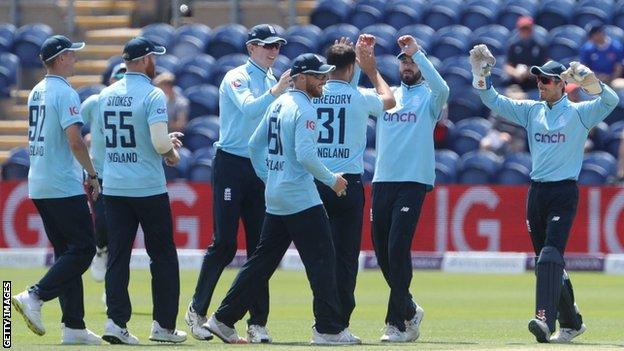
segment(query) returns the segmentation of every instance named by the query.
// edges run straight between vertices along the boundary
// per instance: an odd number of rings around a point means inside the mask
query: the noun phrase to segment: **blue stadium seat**
[[[142,28],[140,35],[146,38],[154,43],[158,45],[163,46],[168,49],[173,44],[175,37],[175,28],[170,25],[166,23],[152,23]]]
[[[166,71],[171,73],[176,74],[180,66],[180,62],[179,58],[173,55],[167,54],[165,55],[156,56],[156,68],[159,73]]]
[[[530,182],[530,174],[532,167],[531,157],[529,153],[512,153],[507,155],[497,175],[497,184],[515,185],[526,184]]]
[[[472,34],[472,45],[482,44],[486,44],[490,50],[495,56],[506,55],[506,52],[510,35],[510,31],[504,26],[496,24],[492,24],[476,29]]]
[[[180,157],[180,161],[177,165],[173,167],[166,165],[163,158],[163,166],[166,180],[170,181],[187,178],[188,171],[191,165],[192,159],[192,155],[191,151],[184,147],[177,150]]]
[[[487,110],[482,103],[478,95],[473,88],[469,88],[454,92],[452,88],[448,103],[448,118],[455,123],[466,118],[476,116],[484,117],[488,113]]]
[[[464,89],[471,89],[472,79],[471,67],[467,55],[463,55],[459,56],[455,56],[447,58],[442,62],[442,66],[439,73],[442,75],[449,86],[453,88],[452,94],[458,93]]]
[[[555,60],[562,61],[567,58],[577,57],[579,52],[580,46],[586,41],[586,32],[582,28],[575,25],[564,25],[559,27],[555,28],[550,31],[548,48],[549,56]]]
[[[243,25],[232,23],[218,27],[213,30],[211,38],[206,48],[206,52],[215,58],[219,58],[230,54],[241,53],[246,53],[246,48],[245,44],[247,40],[248,34],[247,30]]]
[[[211,31],[209,27],[203,24],[196,23],[192,24],[189,24],[179,27],[176,31],[172,50],[170,52],[179,58],[185,58],[197,55],[204,52],[211,36]]]
[[[512,6],[516,6],[523,7],[532,12],[533,13],[537,11],[539,7],[540,0],[507,0],[502,7],[503,8]]]
[[[243,54],[229,54],[231,55],[224,56],[220,58],[216,61],[215,67],[210,78],[210,83],[215,86],[220,86],[224,76],[230,70],[246,63],[248,59],[248,56]]]
[[[285,38],[293,36],[297,36],[309,38],[320,38],[323,31],[318,27],[314,25],[310,24],[304,25],[295,25],[290,27],[286,30],[284,34]]]
[[[193,119],[188,122],[185,128],[184,133],[185,135],[183,139],[184,146],[193,152],[205,147],[211,147],[214,142],[218,140],[219,136],[219,119],[215,116],[202,116]]]
[[[388,0],[386,6],[401,5],[408,6],[412,8],[419,9],[423,9],[426,7],[428,0]]]
[[[489,151],[471,151],[461,156],[459,161],[458,170],[459,176],[457,181],[461,184],[486,184],[493,183],[496,179],[496,175],[500,168],[501,164],[501,160],[499,156]]]
[[[373,35],[376,37],[375,54],[379,56],[382,55],[397,55],[400,50],[396,41],[396,36],[397,32],[393,27],[389,25],[384,23],[376,24],[364,28],[361,32]]]
[[[515,29],[518,18],[522,16],[527,16],[534,17],[536,13],[536,8],[532,11],[528,8],[518,5],[506,5],[499,11],[496,23],[505,27],[510,31]]]
[[[179,68],[176,73],[176,85],[183,89],[184,89],[203,84],[207,84],[211,82],[211,78],[216,67],[217,67],[214,58],[205,54],[201,54],[197,56],[181,62],[178,66]]]
[[[402,28],[398,31],[397,36],[398,37],[405,35],[412,35],[416,40],[421,47],[427,52],[429,52],[434,38],[435,33],[434,29],[426,25],[422,24],[413,24]]]
[[[189,173],[188,177],[189,181],[196,182],[211,183],[212,177],[212,164],[205,160],[201,160],[194,163],[190,166]]]
[[[465,118],[457,122],[451,138],[451,149],[461,156],[468,152],[477,150],[479,149],[480,141],[487,135],[488,131],[491,127],[491,122],[486,119],[478,117],[473,117],[469,118]]]
[[[551,42],[557,38],[563,38],[583,44],[587,40],[587,36],[586,32],[583,28],[576,25],[570,24],[572,25],[565,25],[557,27],[553,29],[549,32],[549,41]]]
[[[610,23],[612,19],[612,15],[603,9],[592,7],[581,7],[577,6],[574,12],[573,19],[573,24],[577,25],[584,28],[589,24],[593,22]]]
[[[196,85],[184,90],[184,94],[188,99],[190,103],[189,119],[192,119],[204,115],[218,115],[219,111],[219,106],[218,102],[219,98],[219,89],[212,85],[205,84],[201,85]]]
[[[459,19],[461,7],[460,5],[453,6],[441,4],[437,4],[433,1],[430,6],[426,10],[423,16],[424,21],[422,22],[435,30],[438,30],[442,28],[457,24],[459,23]]]
[[[8,52],[11,50],[15,36],[16,28],[13,24],[7,23],[0,23],[0,53]]]
[[[46,39],[53,34],[51,27],[45,24],[29,24],[21,27],[16,31],[12,51],[15,54],[20,58],[21,67],[29,69],[34,68],[41,68],[43,65],[39,57],[41,46]]]
[[[367,121],[366,140],[366,148],[370,148],[371,149],[375,148],[376,144],[376,120],[370,117]]]
[[[271,69],[276,79],[279,80],[279,79],[283,73],[291,67],[291,63],[290,65],[291,60],[287,57],[283,55],[279,55],[273,65]]]
[[[624,121],[619,121],[612,124],[609,128],[608,135],[606,140],[605,151],[609,152],[612,155],[617,158],[618,157],[620,142],[623,136],[624,130]]]
[[[384,55],[377,57],[377,64],[379,72],[389,85],[400,85],[399,62],[394,55]],[[373,86],[369,83],[368,77],[362,73],[360,81],[365,86],[369,87]]]
[[[571,23],[575,6],[574,0],[546,0],[542,1],[536,17],[536,23],[548,30]]]
[[[386,5],[387,5],[387,1],[385,0],[361,0],[357,1],[356,6],[370,6],[375,8],[381,11],[383,11]]]
[[[118,64],[123,62],[123,59],[118,55],[119,56],[114,56],[109,58],[107,62],[107,66],[101,77],[102,77],[101,83],[104,85],[108,85],[109,80],[113,69]]]
[[[192,24],[187,24],[180,27],[176,29],[175,34],[175,41],[180,40],[188,36],[197,38],[202,41],[206,42],[210,40],[211,33],[211,29],[207,25],[199,23],[190,23]]]
[[[609,128],[608,124],[603,121],[591,129],[589,133],[589,138],[593,144],[592,151],[606,151],[607,140],[609,133]]]
[[[398,30],[406,26],[415,24],[420,23],[422,19],[421,15],[423,12],[424,7],[417,8],[406,5],[400,4],[393,5],[386,7],[383,20],[384,22]]]
[[[320,37],[318,48],[317,52],[323,55],[328,47],[334,44],[335,40],[339,39],[342,37],[346,37],[350,39],[354,44],[356,42],[360,32],[358,28],[350,24],[345,23],[341,24],[336,24],[328,27],[324,29]]]
[[[101,90],[105,88],[105,85],[100,84],[97,84],[93,85],[83,86],[77,89],[77,92],[79,96],[81,102],[83,102],[89,97],[93,95],[100,94]]]
[[[585,155],[578,181],[579,184],[588,185],[601,185],[614,181],[617,171],[617,160],[609,153],[602,151],[596,151]]]
[[[603,151],[594,151],[587,153],[584,157],[584,163],[589,163],[596,164],[605,169],[609,176],[615,176],[617,172],[617,168],[618,164],[617,160],[614,156],[607,152]]]
[[[289,59],[293,59],[299,55],[305,53],[317,53],[317,43],[318,37],[306,37],[298,35],[292,35],[285,38],[288,42],[287,45],[282,46],[280,50],[280,54],[285,56],[289,58]]]
[[[18,74],[20,67],[20,62],[19,58],[15,55],[11,53],[7,52],[0,52],[0,86],[10,87],[18,84]]]
[[[435,182],[437,184],[451,184],[457,182],[457,168],[459,157],[454,151],[446,149],[440,150],[435,150],[435,171],[436,175]]]
[[[621,28],[614,25],[607,25],[606,24],[605,29],[606,34],[612,38],[616,39],[620,41],[620,43],[624,43],[624,29]]]
[[[10,152],[9,157],[1,167],[1,180],[23,180],[28,178],[28,172],[30,164],[29,155],[28,150],[24,147],[13,148]]]
[[[310,22],[322,29],[326,28],[330,26],[346,22],[352,9],[352,5],[349,1],[343,0],[323,0],[318,2],[318,3],[310,15]]]
[[[472,5],[470,6],[466,6],[462,12],[460,18],[460,24],[466,26],[472,30],[489,25],[495,23],[498,14],[496,8],[490,8],[479,5]]]
[[[361,179],[365,182],[371,182],[373,178],[375,169],[376,155],[376,151],[373,149],[367,148],[364,153],[363,158],[364,168],[364,172]]]
[[[470,48],[471,38],[471,30],[465,26],[457,25],[453,25],[451,26],[445,27],[437,31],[430,53],[442,60],[449,57],[462,55],[466,55]]]
[[[349,18],[349,23],[355,26],[360,29],[378,23],[382,22],[383,18],[383,14],[382,10],[372,6],[366,5],[362,5],[358,4],[353,10]]]

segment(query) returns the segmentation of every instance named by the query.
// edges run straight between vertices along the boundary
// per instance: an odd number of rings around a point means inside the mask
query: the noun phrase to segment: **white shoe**
[[[417,306],[415,316],[410,320],[405,322],[406,327],[405,334],[406,341],[409,342],[415,341],[420,337],[419,327],[421,323],[424,316],[424,310],[419,306]]]
[[[551,333],[546,323],[538,319],[533,319],[529,321],[528,327],[529,331],[534,335],[539,343],[548,343],[550,339]]]
[[[101,345],[102,341],[101,337],[97,335],[88,329],[74,329],[66,327],[62,322],[61,326],[62,332],[62,344],[85,345]]]
[[[187,340],[187,336],[186,332],[174,329],[170,329],[162,328],[157,321],[153,321],[150,335],[149,340],[157,342],[181,343]]]
[[[555,343],[569,343],[576,337],[582,334],[586,331],[586,327],[584,322],[578,330],[570,328],[561,328],[550,338],[550,342]]]
[[[214,313],[208,320],[205,325],[209,330],[211,332],[225,343],[234,344],[245,344],[248,342],[246,340],[238,335],[235,328],[231,328],[216,319]]]
[[[342,345],[361,344],[361,340],[355,336],[346,328],[337,334],[329,334],[319,333],[314,326],[312,329],[313,330],[311,342],[309,342],[313,345]]]
[[[272,339],[266,327],[258,325],[249,325],[247,331],[247,341],[250,343],[271,343]]]
[[[213,339],[213,335],[204,324],[207,322],[207,318],[205,316],[201,316],[194,311],[192,307],[192,303],[189,303],[187,311],[185,315],[185,322],[190,328],[191,335],[198,340],[205,340],[207,341]]]
[[[128,328],[122,328],[115,324],[111,319],[107,319],[105,326],[105,331],[101,338],[111,344],[126,344],[135,345],[139,343],[139,339],[135,336],[129,333]]]
[[[41,318],[41,307],[43,303],[35,294],[31,294],[27,291],[24,291],[19,294],[12,297],[11,301],[16,311],[22,315],[29,329],[36,334],[41,336],[45,334],[45,330]]]
[[[108,250],[105,246],[104,248],[97,248],[96,254],[93,258],[90,268],[91,270],[91,274],[93,278],[96,282],[100,282],[104,281],[107,268],[108,254]]]
[[[385,342],[392,342],[397,343],[408,342],[407,338],[406,333],[401,331],[395,326],[388,324],[385,328],[384,334],[381,336],[380,341]]]

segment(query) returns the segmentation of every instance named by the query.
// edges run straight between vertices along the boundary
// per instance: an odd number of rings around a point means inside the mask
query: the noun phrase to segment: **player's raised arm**
[[[615,108],[619,102],[619,97],[609,86],[601,82],[591,70],[578,62],[572,61],[568,69],[560,75],[568,83],[573,83],[578,85],[589,94],[594,95],[598,95],[598,98],[593,100],[579,103],[578,107],[580,119],[587,128],[590,129],[606,118]]]
[[[518,124],[526,128],[528,123],[528,114],[530,109],[535,102],[525,101],[513,100],[501,95],[492,87],[491,78],[491,69],[497,62],[485,44],[475,45],[471,51],[469,59],[472,67],[473,81],[472,85],[478,92],[484,104],[493,111],[502,117],[510,121]]]
[[[387,110],[392,108],[396,105],[396,101],[390,87],[378,71],[374,51],[375,40],[374,36],[367,34],[361,34],[356,45],[356,55],[357,61],[362,70],[369,78],[375,90],[381,98],[383,102],[383,109]]]

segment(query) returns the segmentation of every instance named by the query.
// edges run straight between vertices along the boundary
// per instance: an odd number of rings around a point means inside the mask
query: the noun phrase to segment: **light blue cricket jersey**
[[[486,106],[502,117],[525,128],[527,133],[532,161],[531,179],[539,182],[549,182],[572,179],[577,180],[583,162],[584,146],[589,130],[609,115],[618,104],[619,99],[615,92],[606,85],[602,84],[603,92],[595,100],[576,103],[570,102],[565,94],[550,109],[545,101],[523,100],[513,100],[498,94],[494,88],[483,90],[478,90],[481,99]]]
[[[297,213],[322,203],[314,181],[314,177],[328,186],[333,186],[336,180],[334,175],[326,168],[317,156],[317,142],[318,134],[316,130],[317,122],[316,112],[308,95],[301,90],[291,90],[281,96],[269,107],[257,129],[250,140],[249,147],[252,163],[257,174],[266,184],[265,190],[266,212],[275,215],[288,215]]]
[[[81,105],[81,114],[86,124],[90,124],[91,143],[90,148],[90,154],[94,167],[100,178],[103,176],[103,161],[105,154],[105,147],[103,126],[99,117],[98,119],[97,112],[100,110],[97,108],[99,95],[95,94],[87,98]]]
[[[115,196],[142,197],[167,193],[166,183],[162,161],[162,156],[157,153],[152,144],[149,126],[156,123],[168,121],[165,96],[162,90],[152,85],[150,79],[144,74],[132,72],[127,72],[123,78],[100,92],[98,106],[99,110],[98,115],[104,127],[104,136],[105,150],[103,180],[103,194]]]
[[[219,139],[213,146],[226,152],[243,157],[249,158],[248,142],[260,122],[267,108],[276,99],[269,91],[277,82],[270,68],[266,71],[250,59],[246,63],[231,70],[226,74],[220,85],[219,92],[220,126]]]
[[[396,106],[378,117],[376,128],[376,147],[377,153],[375,171],[373,182],[417,182],[428,185],[433,187],[435,180],[435,157],[433,131],[449,95],[449,87],[422,51],[418,51],[411,57],[419,68],[424,79],[421,83],[411,86],[403,84],[394,91]]]
[[[369,115],[377,116],[383,113],[383,102],[381,98],[373,89],[360,89],[348,82],[337,80],[328,80],[323,89],[323,95],[312,100],[317,113],[318,146],[318,156],[328,169],[335,173],[362,174],[364,170],[363,163],[363,156],[366,145],[366,138],[367,122]],[[359,73],[354,75],[359,77]]]
[[[36,85],[30,93],[28,99],[29,126],[28,135],[30,166],[28,177],[29,196],[31,199],[62,198],[84,194],[84,189],[82,183],[82,168],[71,152],[69,142],[65,133],[66,128],[76,123],[83,123],[80,111],[80,100],[78,95],[64,78],[56,75],[46,75],[44,79]]]

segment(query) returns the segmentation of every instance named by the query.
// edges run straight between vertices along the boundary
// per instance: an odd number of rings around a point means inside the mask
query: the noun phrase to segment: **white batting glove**
[[[582,88],[589,94],[595,95],[602,93],[602,87],[600,81],[592,71],[587,67],[579,63],[580,62],[572,61],[568,69],[561,73],[561,77],[568,83],[573,83],[578,85]]]
[[[490,86],[489,78],[491,72],[491,68],[496,64],[496,60],[485,44],[479,44],[474,46],[469,53],[470,55],[469,60],[472,68],[473,80],[473,87],[480,90],[488,89]]]

